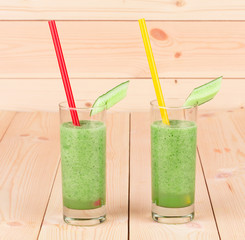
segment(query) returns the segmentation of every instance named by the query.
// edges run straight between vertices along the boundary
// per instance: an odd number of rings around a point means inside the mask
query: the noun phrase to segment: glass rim
[[[63,101],[58,104],[59,108],[59,109],[64,110],[87,110],[98,109],[98,108],[100,109],[104,107],[105,110],[106,108],[106,104],[98,106],[99,107],[93,107],[93,105],[89,106],[79,107],[78,108],[76,103],[81,102],[95,102],[95,99],[77,99],[79,100],[74,100],[76,105],[76,107],[75,108],[71,107],[68,106],[68,102],[67,101]]]
[[[174,107],[164,106],[166,107],[162,106],[159,106],[158,103],[157,99],[153,99],[155,100],[151,100],[150,103],[151,107],[154,107],[160,109],[164,109],[169,110],[167,109],[175,110],[188,109],[192,109],[197,108],[198,104],[197,103],[193,106],[180,106]],[[183,98],[167,98],[165,99],[172,100],[186,100]]]

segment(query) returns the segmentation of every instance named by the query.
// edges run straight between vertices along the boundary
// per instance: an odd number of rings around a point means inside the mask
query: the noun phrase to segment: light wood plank
[[[226,112],[225,111],[213,112],[201,114],[199,120],[199,149],[211,197],[221,237],[222,240],[240,240],[244,239],[245,233],[245,217],[244,219],[245,211],[244,207],[245,205],[245,143],[245,113],[244,109]]]
[[[154,20],[225,20],[229,19],[236,20],[244,20],[245,8],[244,0],[235,0],[231,1],[225,0],[217,0],[216,1],[208,0],[204,1],[188,0],[152,1],[153,0],[107,0],[101,1],[97,0],[83,1],[75,0],[71,1],[61,0],[52,0],[54,1],[45,0],[39,1],[31,0],[24,2],[16,0],[6,1],[7,0],[1,2],[1,15],[0,19],[15,19],[19,20],[42,19],[55,19],[98,20],[136,20],[143,17]]]
[[[0,141],[1,141],[6,131],[11,123],[11,122],[15,115],[15,112],[0,111]]]
[[[21,240],[25,239],[32,240],[36,239],[39,231],[53,182],[59,159],[58,128],[58,114],[50,113],[17,113],[0,144],[0,197],[1,201],[0,208],[0,239],[17,240]]]
[[[133,113],[132,116],[131,126],[130,175],[130,239],[134,240],[139,239],[200,239],[211,239],[209,240],[219,239],[208,195],[199,161],[197,157],[196,191],[195,210],[196,215],[194,220],[188,224],[176,225],[172,225],[160,224],[153,221],[151,217],[151,171],[150,148],[150,123],[149,114]]]
[[[38,110],[47,111],[58,111],[58,103],[66,99],[64,90],[61,79],[9,79],[5,80],[0,80],[0,108],[5,110],[28,111]],[[150,108],[150,101],[156,98],[152,81],[151,79],[131,79],[126,98],[108,111],[110,112],[119,111],[144,111]],[[222,86],[220,91],[216,97],[211,101],[201,106],[202,109],[211,109],[238,108],[245,105],[244,93],[245,85],[245,81],[242,79],[224,79],[222,82]],[[76,99],[95,99],[100,95],[106,92],[118,84],[128,79],[71,79],[71,84],[73,89],[74,95]],[[194,88],[211,80],[212,79],[160,79],[165,98],[177,97],[185,99]],[[227,96],[229,96],[229,101],[227,101]],[[6,103],[5,99],[9,99]]]
[[[212,78],[222,75],[227,78],[244,78],[245,74],[244,64],[245,60],[245,22],[161,22],[153,21],[147,23],[159,76],[163,78]],[[58,28],[70,77],[77,78],[150,78],[150,73],[140,32],[138,22],[133,21],[62,21],[57,23]],[[0,32],[4,33],[0,39],[1,52],[0,59],[0,78],[59,78],[60,74],[47,22],[43,21],[1,21],[0,26]]]
[[[54,187],[48,207],[43,226],[38,240],[60,239],[64,240],[87,239],[85,240],[94,239],[103,239],[110,240],[119,239],[126,240],[128,233],[128,191],[129,147],[129,117],[128,113],[117,113],[115,114],[109,114],[107,124],[107,219],[103,224],[92,227],[84,228],[71,226],[64,223],[62,217],[62,205],[61,178],[60,173],[57,175]]]

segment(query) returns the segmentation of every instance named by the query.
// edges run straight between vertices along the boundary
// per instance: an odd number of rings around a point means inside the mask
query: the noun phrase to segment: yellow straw
[[[149,66],[150,68],[152,78],[155,90],[158,103],[159,106],[161,106],[165,107],[165,104],[158,75],[155,63],[151,46],[149,37],[146,26],[145,19],[140,19],[139,22],[139,24],[143,40],[147,57]],[[163,123],[170,125],[166,109],[160,108],[160,111],[162,118]]]

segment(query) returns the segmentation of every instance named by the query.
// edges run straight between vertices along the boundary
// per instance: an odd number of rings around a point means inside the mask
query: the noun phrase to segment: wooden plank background
[[[9,110],[33,111],[37,109],[44,111],[58,111],[58,103],[65,100],[65,95],[61,79],[2,79],[0,82],[0,109]],[[150,101],[156,99],[152,81],[151,79],[130,79],[130,83],[127,96],[125,99],[109,110],[110,111],[146,111],[150,109]],[[204,108],[209,109],[241,107],[245,106],[245,100],[244,96],[245,82],[243,79],[224,79],[219,94],[211,101],[201,106],[200,109]],[[105,92],[109,89],[128,79],[71,79],[74,94],[77,99],[94,99]],[[172,98],[177,97],[182,98],[186,98],[193,88],[212,80],[210,79],[160,79],[165,98]]]
[[[19,20],[22,19],[26,20],[27,19],[48,19],[52,18],[69,20],[71,19],[82,20],[93,19],[100,20],[129,20],[141,18],[142,16],[148,19],[159,20],[194,20],[244,20],[245,16],[245,4],[243,0],[215,0],[204,0],[200,1],[192,0],[166,0],[162,1],[142,0],[106,0],[102,1],[96,0],[83,1],[77,0],[68,1],[64,0],[45,0],[39,1],[33,0],[25,1],[13,0],[9,1],[5,0],[1,0],[1,14],[0,19],[10,20],[15,19]]]
[[[11,0],[13,1],[1,0],[0,5],[0,109],[23,111],[42,110],[53,111],[57,110],[57,104],[65,98],[53,45],[46,19],[58,19],[57,24],[69,73],[76,98],[95,98],[120,82],[131,79],[128,96],[115,110],[124,110],[131,111],[147,109],[151,99],[155,98],[149,69],[137,20],[142,17],[146,17],[156,63],[166,97],[186,97],[193,88],[223,74],[224,78],[221,91],[213,103],[203,105],[203,108],[237,108],[245,106],[245,101],[243,96],[245,72],[245,3],[241,0],[228,1],[228,0],[207,1],[185,0],[153,1],[149,0],[107,0],[102,2],[98,0],[84,1],[47,0],[39,1],[35,0],[25,1]]]
[[[160,77],[169,78],[213,78],[222,75],[226,78],[243,78],[245,74],[245,22],[172,22],[154,21],[147,23],[155,59]],[[120,22],[114,21],[62,21],[56,23],[58,28],[70,78],[97,78],[101,79],[116,78],[151,78],[138,22],[134,21],[130,22],[124,21]],[[0,26],[1,37],[0,78],[56,78],[60,76],[55,53],[47,21],[13,21],[1,21]]]
[[[181,97],[186,98],[193,88],[223,74],[224,79],[221,91],[216,100],[202,107],[207,108],[227,108],[244,106],[243,92],[245,88],[244,76],[245,76],[245,22],[169,22],[156,21],[147,23],[151,35],[152,45],[164,91],[165,97]],[[112,21],[104,22],[79,21],[71,22],[63,21],[58,22],[58,26],[69,73],[76,98],[95,98],[122,81],[131,80],[128,96],[116,109],[121,110],[136,110],[148,109],[149,101],[155,97],[149,70],[139,29],[137,22],[120,22]],[[0,57],[0,108],[7,110],[57,110],[57,103],[65,99],[56,58],[49,31],[47,21],[0,21],[0,32],[4,33],[0,39],[1,52]]]
[[[245,203],[245,193],[244,189],[245,175],[245,151],[244,153],[245,135],[244,123],[245,121],[245,111],[240,109],[238,110],[223,112],[225,111],[216,111],[200,115],[199,121],[198,144],[199,153],[203,163],[203,167],[215,214],[221,239],[244,239],[245,233],[245,221],[244,217],[245,211],[244,207]],[[212,133],[212,137],[210,137],[210,133]]]
[[[14,115],[10,112],[5,118],[6,122],[8,117],[9,123],[12,122],[8,129],[1,123],[1,133],[3,126],[6,129],[4,137],[0,144],[0,176],[0,196],[1,200],[0,211],[0,239],[17,240],[22,239],[35,240],[39,232],[46,206],[54,180],[59,160],[59,156],[58,127],[59,123],[58,114],[50,113],[39,113],[18,113]],[[5,119],[1,115],[1,120]]]

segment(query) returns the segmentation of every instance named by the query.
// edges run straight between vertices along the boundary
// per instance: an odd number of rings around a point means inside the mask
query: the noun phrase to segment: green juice
[[[170,125],[163,124],[162,121],[156,121],[151,124],[151,148],[152,170],[152,203],[156,204],[157,206],[169,208],[181,208],[189,206],[194,203],[195,183],[196,148],[196,140],[197,128],[195,122],[180,120],[170,120]]]
[[[74,126],[71,121],[63,123],[60,128],[61,150],[62,181],[63,201],[64,206],[71,209],[84,210],[98,208],[105,205],[106,197],[106,127],[104,123],[99,121],[94,121],[84,120],[79,122],[81,126]]]

